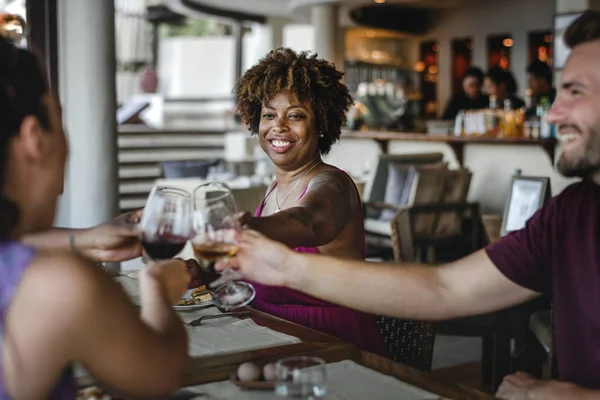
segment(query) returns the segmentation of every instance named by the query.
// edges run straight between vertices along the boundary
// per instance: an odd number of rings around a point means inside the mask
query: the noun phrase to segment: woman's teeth
[[[273,140],[272,142],[273,146],[278,147],[282,147],[282,148],[287,146],[291,143],[287,141],[277,140]]]

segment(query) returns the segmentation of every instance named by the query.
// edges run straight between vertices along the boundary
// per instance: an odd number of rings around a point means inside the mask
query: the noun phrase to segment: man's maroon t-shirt
[[[500,271],[512,281],[521,286],[532,290],[551,294],[554,303],[555,321],[555,342],[560,379],[592,388],[600,388],[600,186],[588,181],[584,181],[570,186],[551,200],[531,218],[523,229],[512,233],[486,248],[487,254]]]

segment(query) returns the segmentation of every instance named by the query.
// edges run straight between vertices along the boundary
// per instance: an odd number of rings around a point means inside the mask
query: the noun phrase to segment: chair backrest
[[[442,162],[444,157],[443,153],[439,152],[433,153],[403,154],[384,154],[380,155],[378,162],[371,179],[368,180],[364,191],[364,198],[366,202],[381,202],[384,200],[388,178],[388,167],[390,163],[412,165],[416,165],[433,164]],[[370,217],[376,218],[379,214],[375,215]]]
[[[408,208],[401,208],[391,221],[391,235],[395,262],[414,262],[415,258],[414,247],[411,229],[410,213]]]
[[[390,162],[388,165],[388,178],[385,188],[384,203],[401,207],[406,207],[412,205],[417,197],[417,193],[422,198],[418,201],[435,202],[439,202],[443,188],[444,171],[448,170],[447,163],[442,162],[423,164],[409,164]],[[387,209],[381,212],[379,219],[383,221],[389,221],[395,216],[395,210]],[[422,199],[423,195],[427,195],[425,199]]]
[[[431,368],[435,337],[435,323],[428,321],[406,320],[384,316],[378,317],[378,325],[383,336],[389,358],[396,361],[425,372],[430,372]]]
[[[430,321],[407,320],[384,316],[379,316],[378,323],[390,358],[397,361],[426,372],[430,372],[435,339],[435,323]],[[409,210],[405,208],[400,210],[392,220],[392,236],[395,259],[398,263],[398,267],[402,267],[401,262],[414,262],[414,252],[412,240]]]
[[[440,204],[453,204],[466,203],[471,182],[472,172],[465,168],[457,170],[448,170],[444,172],[444,176],[442,196],[440,200]],[[431,234],[437,237],[445,237],[460,234],[462,230],[462,222],[465,215],[465,211],[447,211],[437,213],[435,223],[432,227]]]

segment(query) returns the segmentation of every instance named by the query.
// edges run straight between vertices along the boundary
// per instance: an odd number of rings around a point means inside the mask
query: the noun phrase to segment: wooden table
[[[494,400],[494,397],[474,389],[451,382],[435,378],[428,374],[380,356],[358,349],[353,345],[331,336],[250,308],[251,313],[249,317],[256,323],[274,330],[297,337],[303,341],[300,343],[221,355],[190,358],[187,372],[184,381],[184,386],[191,386],[226,380],[235,372],[240,364],[247,361],[251,361],[261,366],[285,357],[304,355],[318,357],[330,363],[346,360],[351,360],[368,368],[398,379],[406,383],[423,389],[449,399],[472,400]],[[78,387],[90,386],[96,383],[89,377],[78,379]]]
[[[251,318],[257,324],[288,335],[294,336],[301,340],[301,343],[292,344],[221,355],[196,357],[190,357],[190,365],[185,382],[186,386],[217,381],[229,378],[231,372],[222,372],[229,371],[232,364],[236,367],[243,362],[257,359],[264,360],[264,364],[279,359],[284,356],[301,355],[311,355],[320,356],[323,352],[336,354],[336,351],[354,349],[354,346],[335,337],[248,307],[251,316],[239,319]],[[77,379],[77,387],[85,387],[95,384],[95,380],[90,376],[86,375]]]
[[[296,355],[308,355],[324,359],[328,363],[351,359],[359,364],[387,375],[392,376],[402,381],[450,399],[473,400],[490,400],[496,398],[480,391],[451,382],[435,378],[428,374],[380,356],[358,349],[353,345],[326,334],[310,329],[256,310],[251,310],[250,318],[258,324],[300,338],[302,343],[243,352],[232,354],[192,358],[185,379],[185,386],[197,385],[229,379],[241,363],[251,361],[261,366],[284,357]]]
[[[428,374],[366,351],[362,351],[351,345],[341,343],[337,344],[315,343],[304,343],[296,345],[241,353],[231,355],[192,359],[185,381],[185,386],[197,385],[229,379],[231,375],[235,373],[240,363],[251,361],[261,366],[281,358],[293,355],[308,355],[321,358],[330,363],[346,360],[351,360],[366,367],[386,375],[394,377],[406,383],[439,395],[444,398],[466,400],[493,400],[495,397],[462,385],[432,377]],[[289,347],[294,347],[293,351],[290,351]]]

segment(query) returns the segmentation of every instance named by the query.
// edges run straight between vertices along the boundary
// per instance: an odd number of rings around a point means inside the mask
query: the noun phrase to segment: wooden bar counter
[[[554,163],[554,158],[556,143],[556,139],[538,139],[509,137],[505,138],[500,138],[481,136],[434,135],[423,133],[415,133],[384,131],[344,131],[342,138],[348,138],[369,139],[373,140],[380,146],[382,153],[388,153],[389,145],[389,141],[406,141],[446,143],[452,148],[460,165],[463,165],[464,158],[463,155],[465,145],[474,144],[489,144],[529,146],[537,146],[542,148],[548,155],[552,164]]]

